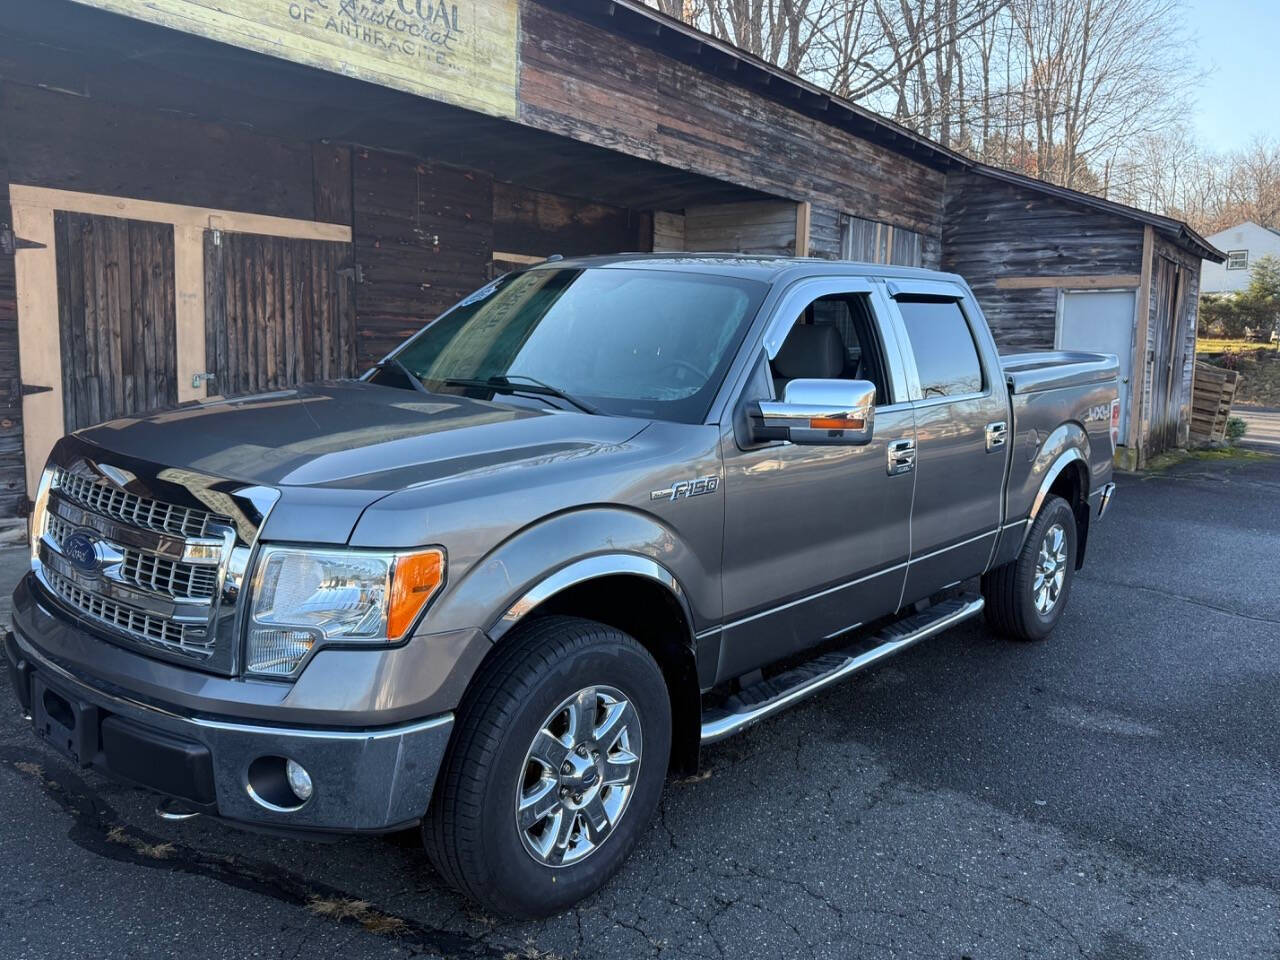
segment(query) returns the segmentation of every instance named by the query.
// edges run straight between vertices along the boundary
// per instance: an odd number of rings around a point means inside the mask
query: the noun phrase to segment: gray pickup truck
[[[93,427],[58,442],[33,501],[30,573],[18,585],[5,649],[20,701],[38,734],[75,762],[156,791],[168,818],[207,814],[259,828],[320,833],[420,829],[431,859],[447,881],[494,911],[525,916],[554,913],[599,887],[623,862],[651,820],[667,775],[695,770],[701,749],[916,642],[984,611],[992,629],[1026,641],[1045,637],[1062,616],[1092,523],[1108,506],[1118,410],[1115,357],[1056,353],[1001,357],[969,287],[956,275],[849,263],[723,255],[628,255],[553,261],[501,277],[456,305],[359,379],[188,406]]]

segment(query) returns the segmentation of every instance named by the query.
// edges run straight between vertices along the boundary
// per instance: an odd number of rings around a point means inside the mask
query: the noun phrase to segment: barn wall
[[[830,219],[843,213],[894,224],[926,234],[940,235],[945,182],[943,174],[716,76],[530,0],[522,2],[520,121],[531,126],[635,156],[813,204],[815,253],[831,256]]]
[[[1147,334],[1143,356],[1142,384],[1143,388],[1139,444],[1141,461],[1164,450],[1167,446],[1157,423],[1157,403],[1153,396],[1153,386],[1157,381],[1156,364],[1174,362],[1173,378],[1176,386],[1177,428],[1176,445],[1185,445],[1189,439],[1192,390],[1194,371],[1201,261],[1189,252],[1156,234],[1153,239],[1153,263],[1147,300],[1148,306]],[[1159,265],[1163,259],[1176,264],[1180,294],[1177,318],[1162,317]],[[1175,331],[1179,336],[1178,342],[1172,342],[1168,334]],[[1161,335],[1161,324],[1165,327],[1165,337]]]
[[[267,137],[230,126],[199,121],[170,112],[145,111],[89,98],[58,94],[31,87],[7,83],[0,86],[0,151],[7,153],[8,182],[100,194],[305,219],[317,219],[312,145]]]
[[[1143,227],[1133,220],[1071,204],[1037,191],[971,172],[948,174],[941,254],[941,268],[961,275],[970,283],[1002,349],[1015,350],[1053,349],[1057,294],[1056,288],[1006,289],[996,285],[1001,278],[1072,277],[1139,274],[1141,270]]]
[[[647,251],[652,247],[653,222],[651,213],[576,199],[503,182],[494,182],[493,187],[493,246],[496,251],[542,257],[555,254],[569,256],[608,253]]]
[[[356,294],[357,363],[362,367],[374,363],[419,328],[489,279],[494,247],[494,182],[489,174],[371,150],[357,150],[353,159],[353,227],[356,259],[363,275]]]

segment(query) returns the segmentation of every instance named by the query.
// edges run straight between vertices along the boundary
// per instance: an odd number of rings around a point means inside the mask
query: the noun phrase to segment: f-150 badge
[[[718,476],[711,475],[688,480],[684,480],[673,483],[670,488],[655,490],[650,493],[650,501],[656,501],[667,500],[672,502],[682,498],[694,497],[715,492],[718,488]]]

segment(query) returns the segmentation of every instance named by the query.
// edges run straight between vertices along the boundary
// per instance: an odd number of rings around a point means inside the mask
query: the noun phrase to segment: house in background
[[[1213,246],[1227,254],[1227,261],[1220,263],[1205,259],[1202,264],[1200,292],[1207,294],[1241,293],[1249,286],[1252,265],[1262,256],[1271,255],[1280,259],[1280,230],[1264,227],[1252,222],[1247,221],[1212,235],[1206,239]]]

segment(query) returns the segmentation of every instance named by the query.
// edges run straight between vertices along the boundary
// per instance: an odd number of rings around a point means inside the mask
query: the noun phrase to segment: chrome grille
[[[138,586],[176,597],[193,597],[208,598],[213,596],[216,589],[217,571],[215,567],[182,563],[127,549],[120,570],[122,579]]]
[[[85,508],[108,517],[145,529],[187,537],[205,536],[210,522],[231,522],[226,518],[199,509],[185,507],[131,494],[112,484],[59,468],[54,470],[53,485],[61,494]]]
[[[124,582],[174,598],[212,598],[216,592],[217,568],[213,566],[184,563],[128,547],[121,547],[123,558],[119,567],[119,578]],[[48,514],[44,532],[60,547],[75,528],[57,514]]]
[[[139,640],[195,657],[207,657],[213,652],[206,628],[202,626],[185,625],[149,614],[88,591],[56,571],[46,567],[42,574],[54,592],[67,604],[87,616],[122,631]]]

